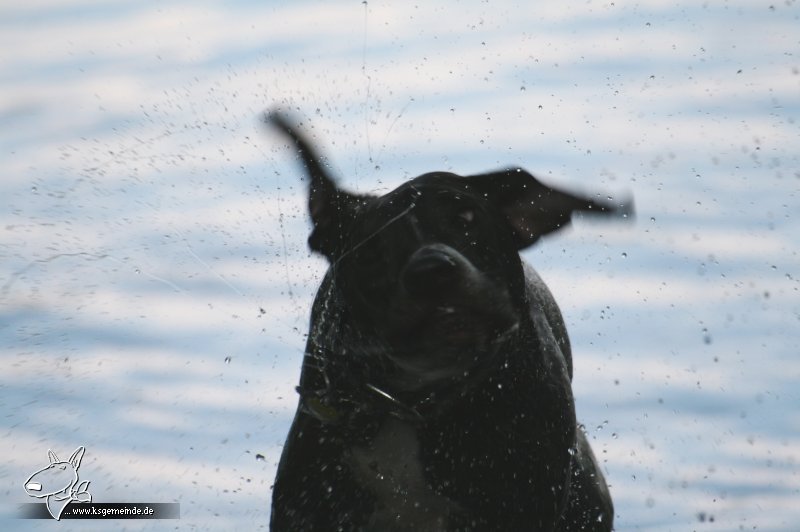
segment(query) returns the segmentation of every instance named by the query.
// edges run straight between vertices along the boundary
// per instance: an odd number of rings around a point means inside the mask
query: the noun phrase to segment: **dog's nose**
[[[413,297],[435,297],[448,292],[457,281],[458,260],[446,248],[427,246],[416,251],[409,260],[403,272],[402,281],[405,288]]]

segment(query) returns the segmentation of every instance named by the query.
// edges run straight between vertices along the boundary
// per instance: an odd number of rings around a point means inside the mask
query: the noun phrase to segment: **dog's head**
[[[350,326],[358,328],[366,354],[384,357],[396,368],[400,386],[413,388],[458,375],[486,361],[506,339],[511,339],[528,313],[524,274],[518,251],[533,244],[542,236],[567,225],[574,211],[627,214],[626,207],[593,200],[546,186],[521,168],[465,177],[445,172],[426,173],[381,196],[351,194],[338,188],[305,138],[281,114],[271,114],[266,118],[292,140],[310,177],[309,208],[314,227],[309,239],[310,248],[326,256],[331,265],[330,278],[347,309]]]

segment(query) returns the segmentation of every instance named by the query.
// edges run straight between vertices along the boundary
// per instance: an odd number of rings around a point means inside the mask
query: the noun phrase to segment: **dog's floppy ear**
[[[631,199],[615,202],[589,198],[569,191],[553,188],[542,183],[529,173],[521,168],[512,168],[506,170],[466,177],[475,190],[497,206],[504,213],[512,228],[519,250],[532,245],[543,235],[553,232],[568,225],[573,213],[579,212],[624,218],[630,218],[633,214],[633,204]]]
[[[278,111],[264,114],[264,122],[289,137],[296,148],[303,166],[310,179],[309,190],[309,210],[314,227],[309,237],[308,242],[311,249],[324,255],[332,261],[341,251],[341,244],[358,206],[367,198],[340,190],[311,145],[287,116]]]

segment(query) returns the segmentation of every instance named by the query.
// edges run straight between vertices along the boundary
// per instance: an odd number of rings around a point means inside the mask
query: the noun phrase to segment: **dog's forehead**
[[[446,172],[431,172],[408,181],[383,196],[374,197],[361,205],[358,213],[361,223],[356,224],[357,230],[369,231],[378,226],[385,228],[411,215],[418,221],[426,220],[436,224],[436,220],[457,210],[478,210],[485,211],[488,207],[483,196],[471,185],[469,178]]]
[[[450,199],[454,200],[465,199],[477,199],[467,178],[449,172],[430,172],[406,182],[387,194],[379,198],[381,204],[395,204],[399,203],[405,206],[409,206],[422,200],[435,202]]]

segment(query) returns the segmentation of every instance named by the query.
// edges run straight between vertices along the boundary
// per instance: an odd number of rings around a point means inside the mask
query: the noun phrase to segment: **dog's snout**
[[[445,247],[429,246],[417,250],[410,258],[403,272],[402,281],[406,290],[413,296],[436,296],[446,292],[456,283],[459,264],[454,251]]]

